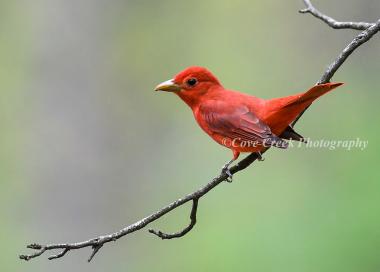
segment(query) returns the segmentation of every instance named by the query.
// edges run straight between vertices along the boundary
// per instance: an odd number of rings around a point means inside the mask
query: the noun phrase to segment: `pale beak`
[[[164,91],[171,92],[180,91],[181,89],[181,87],[177,84],[175,83],[173,79],[171,79],[161,83],[155,87],[155,91]]]

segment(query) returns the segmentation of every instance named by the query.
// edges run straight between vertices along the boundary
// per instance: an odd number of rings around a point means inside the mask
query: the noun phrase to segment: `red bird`
[[[290,125],[304,109],[311,105],[314,100],[344,83],[329,83],[317,85],[306,92],[285,97],[266,100],[253,96],[224,88],[216,77],[208,70],[202,67],[192,66],[178,73],[175,77],[156,86],[154,90],[172,92],[178,95],[192,110],[195,118],[200,127],[212,138],[220,144],[232,150],[233,154],[233,159],[223,166],[222,171],[232,179],[228,166],[239,157],[240,152],[257,152],[261,160],[261,151],[271,146],[287,149],[288,143],[283,139],[290,140],[304,141],[303,137],[294,131]]]

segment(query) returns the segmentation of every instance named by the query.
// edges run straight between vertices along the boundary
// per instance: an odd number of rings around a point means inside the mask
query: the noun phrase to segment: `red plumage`
[[[292,138],[296,140],[302,140],[302,136],[298,134],[289,126],[305,108],[311,105],[314,100],[344,83],[329,83],[317,85],[306,92],[285,97],[266,100],[243,93],[225,89],[214,75],[205,68],[193,66],[186,69],[178,74],[172,79],[157,86],[155,90],[170,91],[176,93],[192,110],[196,121],[205,132],[218,143],[227,147],[233,151],[235,160],[241,152],[261,152],[268,146],[274,146],[286,149],[287,143],[284,139]]]

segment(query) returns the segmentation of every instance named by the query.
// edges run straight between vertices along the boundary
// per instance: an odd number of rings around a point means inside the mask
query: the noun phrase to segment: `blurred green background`
[[[154,86],[190,65],[205,65],[218,76],[226,87],[267,98],[286,95],[305,90],[317,81],[324,70],[357,32],[352,30],[333,30],[311,16],[296,13],[303,5],[301,1],[196,0],[192,1],[62,0],[0,1],[0,179],[0,209],[1,217],[0,270],[5,271],[215,271],[363,272],[380,270],[380,176],[378,167],[380,146],[378,139],[380,128],[379,90],[380,34],[352,55],[334,77],[334,81],[344,81],[346,85],[319,100],[304,116],[297,126],[299,132],[314,139],[362,139],[370,141],[367,149],[354,151],[301,148],[271,151],[265,154],[266,160],[235,176],[233,184],[223,183],[200,201],[198,225],[183,239],[163,241],[143,230],[104,247],[89,265],[86,260],[90,253],[89,249],[71,252],[62,259],[48,262],[45,255],[27,263],[19,260],[17,255],[30,252],[24,245],[33,242],[75,242],[120,229],[206,183],[231,156],[230,151],[217,145],[199,129],[186,105],[172,94],[153,92]],[[375,0],[313,0],[315,6],[337,19],[375,21],[380,15],[380,2]],[[187,224],[190,206],[178,209],[150,226],[166,231],[175,231]]]

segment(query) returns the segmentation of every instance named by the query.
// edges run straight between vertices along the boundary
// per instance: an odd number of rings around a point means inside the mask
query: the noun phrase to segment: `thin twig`
[[[79,249],[88,247],[93,249],[88,261],[91,261],[97,252],[107,243],[117,240],[126,235],[141,229],[160,218],[164,215],[190,201],[193,201],[192,210],[190,216],[190,224],[180,231],[172,234],[167,234],[160,231],[150,230],[149,231],[163,239],[169,239],[181,237],[188,233],[192,229],[196,223],[196,216],[198,205],[198,200],[219,184],[228,178],[228,174],[221,173],[205,185],[192,193],[185,196],[171,203],[152,214],[116,232],[84,241],[75,243],[53,244],[46,245],[34,244],[29,245],[26,247],[36,251],[28,255],[19,255],[20,259],[27,260],[38,257],[47,251],[54,250],[60,250],[60,252],[49,257],[49,259],[55,259],[63,257],[71,250]],[[324,73],[318,83],[327,83],[351,53],[368,40],[380,30],[380,20],[374,24],[359,22],[338,22],[328,16],[321,13],[312,6],[309,0],[304,0],[305,4],[307,8],[299,12],[304,13],[310,13],[325,22],[331,27],[336,28],[349,28],[353,29],[364,30],[350,43],[346,47],[333,63],[328,68]],[[252,153],[229,169],[231,173],[235,174],[251,165],[258,157],[258,153]],[[293,126],[298,121],[299,117],[293,122]]]
[[[331,27],[335,29],[347,29],[364,30],[373,25],[375,24],[373,23],[361,22],[340,22],[322,13],[313,6],[309,0],[303,0],[306,6],[306,8],[298,11],[301,13],[309,13],[313,15],[315,17],[322,20],[323,21]]]
[[[59,253],[55,255],[53,255],[47,258],[50,260],[53,260],[54,259],[63,257],[69,250],[70,249],[66,248]]]
[[[196,217],[198,204],[198,200],[196,197],[193,201],[192,209],[190,215],[190,222],[188,226],[187,226],[182,230],[175,233],[169,234],[163,232],[158,230],[150,229],[149,230],[150,233],[154,234],[162,239],[170,239],[177,238],[181,237],[185,235],[195,226],[196,222]]]
[[[327,69],[317,84],[321,84],[329,82],[335,73],[339,68],[352,53],[360,46],[364,43],[371,39],[380,29],[380,19],[374,24],[373,24],[358,35],[346,46],[336,59]]]
[[[316,84],[321,84],[328,83],[339,68],[345,61],[357,48],[370,39],[380,30],[380,19],[375,23],[367,23],[359,22],[361,23],[349,22],[338,22],[331,18],[323,14],[314,8],[311,4],[309,0],[304,0],[307,8],[299,11],[302,13],[310,13],[316,17],[319,18],[325,22],[330,26],[336,28],[344,28],[363,29],[365,30],[355,37],[343,50],[334,61],[334,62],[330,64],[323,74],[321,78]],[[294,127],[295,125],[307,110],[309,106],[303,110],[292,123],[291,126]]]

